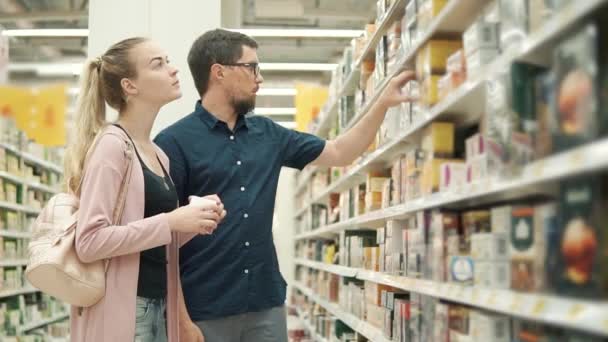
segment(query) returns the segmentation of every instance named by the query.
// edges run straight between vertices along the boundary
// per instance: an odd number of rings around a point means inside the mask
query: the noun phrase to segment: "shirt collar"
[[[215,128],[221,124],[226,124],[215,116],[203,107],[201,102],[199,99],[196,103],[195,110],[199,115],[202,121],[211,129]],[[236,123],[235,127],[235,131],[239,129],[241,126],[247,128],[250,123],[249,115],[245,116],[239,116]]]

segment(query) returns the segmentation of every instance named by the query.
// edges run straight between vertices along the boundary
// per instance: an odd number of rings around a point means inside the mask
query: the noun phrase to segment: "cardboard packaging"
[[[492,50],[499,50],[499,27],[498,23],[488,22],[481,19],[478,19],[464,32],[463,37],[464,52],[467,57],[478,51],[483,49]]]
[[[509,261],[481,261],[475,260],[474,281],[475,286],[494,289],[508,289],[511,285],[511,269]]]
[[[576,297],[596,298],[604,296],[608,289],[608,268],[602,266],[608,264],[608,255],[604,252],[608,247],[608,242],[606,230],[608,197],[608,182],[605,174],[575,178],[564,181],[560,184],[560,198],[558,214],[558,239],[549,239],[548,262],[549,282],[557,294]]]
[[[462,48],[462,42],[458,40],[432,40],[427,43],[424,46],[416,57],[416,72],[418,80],[424,80],[433,75],[438,75],[446,72],[446,66],[448,57]]]
[[[528,34],[529,18],[529,11],[528,0],[498,0],[500,13],[500,46],[503,51],[505,51],[517,45],[526,38]]]
[[[503,233],[495,233],[492,232],[488,233],[476,233],[471,236],[471,255],[476,261],[480,260],[485,261],[508,261],[509,259],[510,238],[509,234]]]
[[[546,239],[550,232],[555,230],[557,210],[555,204],[550,203],[534,207],[533,227],[529,227],[527,223],[523,221],[513,228],[511,236],[511,245],[510,249],[511,259],[512,289],[523,291],[537,292],[545,290],[546,282],[546,275],[547,243]]]
[[[499,50],[494,48],[482,48],[466,56],[467,70],[467,80],[475,80],[481,77],[485,71],[486,67],[499,56]]]
[[[446,122],[434,122],[425,128],[422,139],[421,147],[425,154],[427,160],[432,158],[451,157],[454,152],[454,124]]]
[[[447,0],[423,0],[419,1],[418,12],[418,19],[419,23],[423,30],[427,31],[426,30],[433,20],[435,18],[439,15],[447,3]]]
[[[555,152],[563,151],[591,141],[599,135],[599,127],[598,113],[599,103],[597,86],[598,82],[598,74],[597,45],[598,33],[595,25],[589,24],[559,45],[555,52],[553,65],[556,78],[552,120],[553,144]]]
[[[453,256],[449,256],[449,276],[448,281],[450,282],[469,286],[474,284],[475,267],[475,263],[473,259],[469,256],[451,255]]]
[[[507,316],[492,314],[487,312],[472,310],[470,313],[470,331],[473,341],[482,341],[505,342],[512,342],[510,334],[510,318]]]
[[[442,192],[459,191],[466,183],[467,178],[466,175],[466,163],[463,161],[454,161],[446,163],[442,163],[440,167],[440,182],[439,191]]]

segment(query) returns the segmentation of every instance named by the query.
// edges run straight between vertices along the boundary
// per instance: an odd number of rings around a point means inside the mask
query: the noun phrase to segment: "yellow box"
[[[381,209],[382,207],[382,193],[381,191],[379,192],[367,192],[365,196],[365,211],[367,212]]]
[[[426,78],[422,83],[421,96],[421,102],[424,106],[429,107],[435,105],[439,101],[438,90],[438,86],[441,76],[431,75]]]
[[[448,158],[453,156],[454,150],[454,124],[446,122],[434,122],[425,128],[422,139],[422,149],[425,153],[426,160],[435,157],[444,157]]]
[[[419,5],[418,14],[418,19],[419,27],[424,30],[430,25],[434,18],[438,16],[447,3],[447,0],[425,0]]]
[[[423,195],[427,195],[432,193],[438,191],[440,182],[440,168],[441,164],[449,162],[455,162],[451,159],[441,159],[437,158],[428,160],[424,164],[422,173],[421,186],[421,190]]]
[[[416,71],[418,79],[423,79],[433,74],[445,74],[447,67],[447,61],[450,56],[462,48],[462,42],[458,40],[430,40],[420,51],[416,58]]]

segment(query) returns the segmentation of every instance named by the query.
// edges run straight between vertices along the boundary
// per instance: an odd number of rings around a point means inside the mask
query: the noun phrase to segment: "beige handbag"
[[[105,294],[105,280],[108,264],[108,260],[101,260],[90,263],[84,263],[78,258],[75,248],[75,241],[79,203],[79,196],[81,189],[83,176],[75,194],[67,193],[61,193],[52,197],[37,218],[33,225],[33,237],[28,246],[29,261],[25,273],[27,280],[35,287],[48,294],[72,305],[82,307],[89,307],[98,302]],[[127,146],[126,154],[128,166],[122,182],[113,215],[113,225],[119,224],[125,204],[127,190],[130,179],[133,162],[133,148],[131,142],[116,133],[104,133],[118,136],[126,142]],[[90,155],[97,145],[101,135],[97,136],[88,152],[84,161],[88,161]]]

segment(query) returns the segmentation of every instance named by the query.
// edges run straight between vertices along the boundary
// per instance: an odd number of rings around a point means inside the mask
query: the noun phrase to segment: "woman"
[[[71,340],[79,342],[124,341],[137,341],[148,342],[202,340],[202,333],[191,322],[184,305],[178,269],[178,247],[196,234],[211,234],[225,214],[222,204],[217,196],[210,196],[206,204],[178,207],[177,193],[169,175],[168,157],[150,140],[151,129],[161,106],[181,97],[176,68],[171,67],[164,51],[153,42],[144,38],[130,38],[115,44],[102,56],[89,62],[83,73],[76,128],[76,135],[66,157],[66,177],[69,189],[74,192],[82,178],[79,214],[75,246],[78,256],[85,262],[108,259],[109,263],[106,278],[106,295],[99,303],[87,308],[71,308]],[[127,141],[132,141],[135,151],[123,215],[119,226],[113,226],[111,222],[120,187],[127,169]],[[116,124],[107,124],[105,117],[106,103],[118,111],[119,118]],[[98,146],[90,153],[85,166],[85,156],[96,136],[99,140]]]

